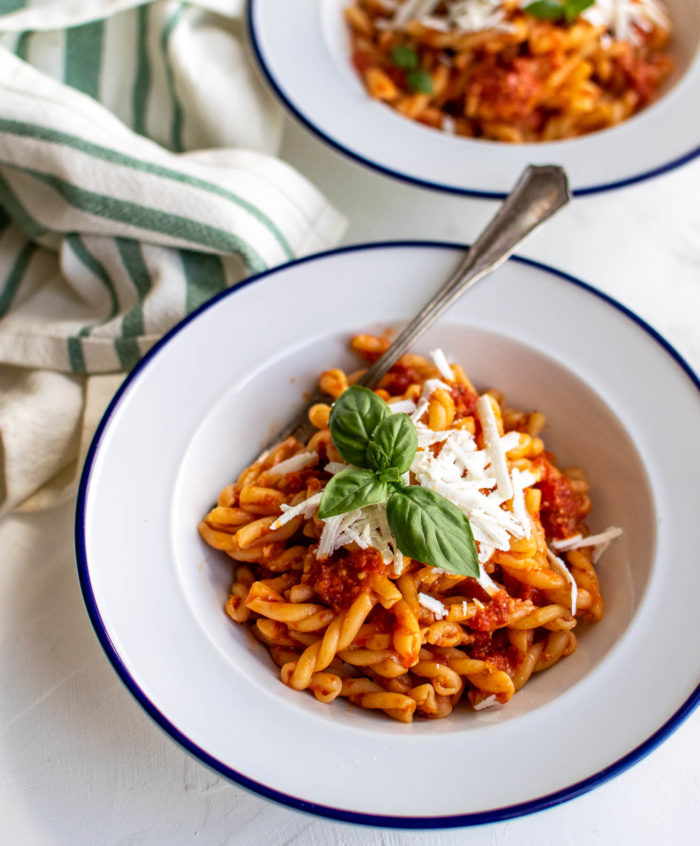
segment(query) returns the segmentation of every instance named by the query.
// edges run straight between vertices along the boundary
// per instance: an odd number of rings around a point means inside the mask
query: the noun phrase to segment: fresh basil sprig
[[[403,70],[410,71],[414,71],[418,69],[418,55],[416,51],[412,46],[405,44],[401,44],[393,48],[391,55],[395,65]]]
[[[393,48],[391,55],[395,65],[406,72],[406,84],[411,91],[418,93],[432,94],[434,89],[430,73],[420,68],[418,54],[412,46],[405,44],[401,44]]]
[[[353,466],[334,475],[325,488],[319,506],[319,518],[324,519],[366,506],[386,502],[388,522],[400,552],[424,564],[440,567],[450,572],[475,577],[479,575],[478,557],[469,521],[459,509],[442,496],[426,488],[402,484],[402,477],[409,469],[417,450],[418,440],[414,425],[405,413],[392,414],[389,405],[372,391],[359,386],[353,386],[345,391],[333,405],[329,422],[331,437],[341,456]]]
[[[524,12],[540,20],[547,20],[554,21],[565,19],[567,23],[571,24],[583,11],[593,5],[596,0],[552,0],[535,0],[535,2],[531,3],[523,8]]]

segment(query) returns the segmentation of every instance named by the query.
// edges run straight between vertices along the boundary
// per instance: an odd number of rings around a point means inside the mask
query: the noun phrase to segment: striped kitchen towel
[[[215,294],[254,273],[336,243],[345,221],[305,179],[274,156],[281,141],[281,115],[252,70],[241,35],[241,2],[226,0],[139,3],[134,0],[0,0],[0,391],[0,513],[21,502],[57,473],[62,491],[75,475],[75,459],[116,383],[112,374],[125,372],[175,322]],[[88,409],[85,400],[93,395],[96,405]],[[33,503],[54,501],[41,495]]]

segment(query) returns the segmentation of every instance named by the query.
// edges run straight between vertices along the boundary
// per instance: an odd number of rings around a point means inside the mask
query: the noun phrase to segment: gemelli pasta
[[[590,509],[587,480],[581,468],[559,469],[540,436],[545,420],[542,414],[509,408],[498,390],[479,395],[461,368],[436,349],[428,359],[418,355],[404,355],[381,380],[374,394],[387,403],[393,419],[407,416],[416,432],[410,468],[392,481],[398,491],[405,484],[437,493],[469,519],[475,552],[474,575],[433,566],[404,554],[388,522],[389,507],[379,500],[321,520],[318,507],[331,480],[350,469],[333,439],[332,406],[361,375],[330,368],[318,381],[329,402],[313,405],[308,416],[316,431],[305,445],[289,437],[261,456],[220,492],[217,504],[198,526],[203,540],[233,558],[233,582],[224,610],[235,623],[247,626],[255,638],[266,645],[284,684],[328,704],[340,696],[363,708],[381,711],[399,721],[445,717],[463,704],[477,710],[505,703],[533,676],[575,652],[578,621],[599,622],[605,610],[594,565],[620,529],[612,528],[591,536],[583,522]],[[389,344],[382,338],[361,334],[352,340],[352,349],[369,362],[377,359]]]
[[[672,30],[661,0],[449,0],[354,0],[344,9],[352,40],[352,61],[370,95],[420,123],[458,135],[507,142],[551,141],[581,135],[616,125],[652,102],[674,66],[666,51]]]

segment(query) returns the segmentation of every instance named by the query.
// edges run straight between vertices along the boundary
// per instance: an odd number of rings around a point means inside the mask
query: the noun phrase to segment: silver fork
[[[570,201],[570,196],[567,177],[563,168],[553,165],[536,166],[531,164],[524,171],[498,211],[468,251],[465,257],[452,274],[421,310],[405,327],[382,356],[368,368],[358,384],[373,388],[391,367],[464,292],[505,262],[519,244],[539,226]],[[310,406],[328,399],[324,394],[316,393],[302,410],[276,435],[267,448],[290,436],[305,444],[314,430],[307,417]]]

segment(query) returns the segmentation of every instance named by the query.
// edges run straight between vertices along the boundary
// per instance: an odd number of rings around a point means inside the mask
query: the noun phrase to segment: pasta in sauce
[[[331,368],[320,376],[320,387],[329,394],[329,404],[314,405],[308,415],[316,430],[307,445],[288,438],[261,457],[221,491],[217,504],[198,526],[204,541],[233,558],[235,577],[224,610],[234,622],[245,625],[268,648],[283,683],[327,703],[341,696],[364,708],[380,710],[399,721],[445,717],[462,702],[479,709],[506,702],[535,674],[546,670],[576,650],[575,628],[580,620],[597,622],[605,609],[592,559],[619,529],[588,539],[583,521],[591,508],[585,474],[576,467],[561,472],[539,436],[545,422],[542,413],[510,409],[496,390],[479,396],[459,364],[450,364],[438,350],[431,361],[419,355],[404,355],[382,379],[375,392],[398,410],[410,411],[421,441],[410,471],[413,482],[428,484],[432,466],[451,467],[447,452],[459,441],[468,452],[455,451],[459,465],[457,484],[471,484],[476,492],[470,516],[480,563],[480,578],[465,577],[420,563],[398,553],[382,522],[381,505],[324,521],[317,516],[320,492],[343,463],[328,430],[330,403],[361,375]],[[512,482],[511,499],[499,501],[493,477],[495,443],[501,444],[508,479]],[[352,348],[369,362],[377,359],[389,344],[384,338],[361,334],[353,339]],[[507,529],[494,528],[493,514]]]
[[[539,19],[531,10],[536,3],[510,0],[354,0],[344,10],[352,41],[352,61],[370,96],[391,106],[404,116],[452,134],[508,142],[552,141],[577,136],[616,125],[652,102],[674,66],[666,51],[671,30],[667,13],[660,0],[598,0],[570,21]]]

